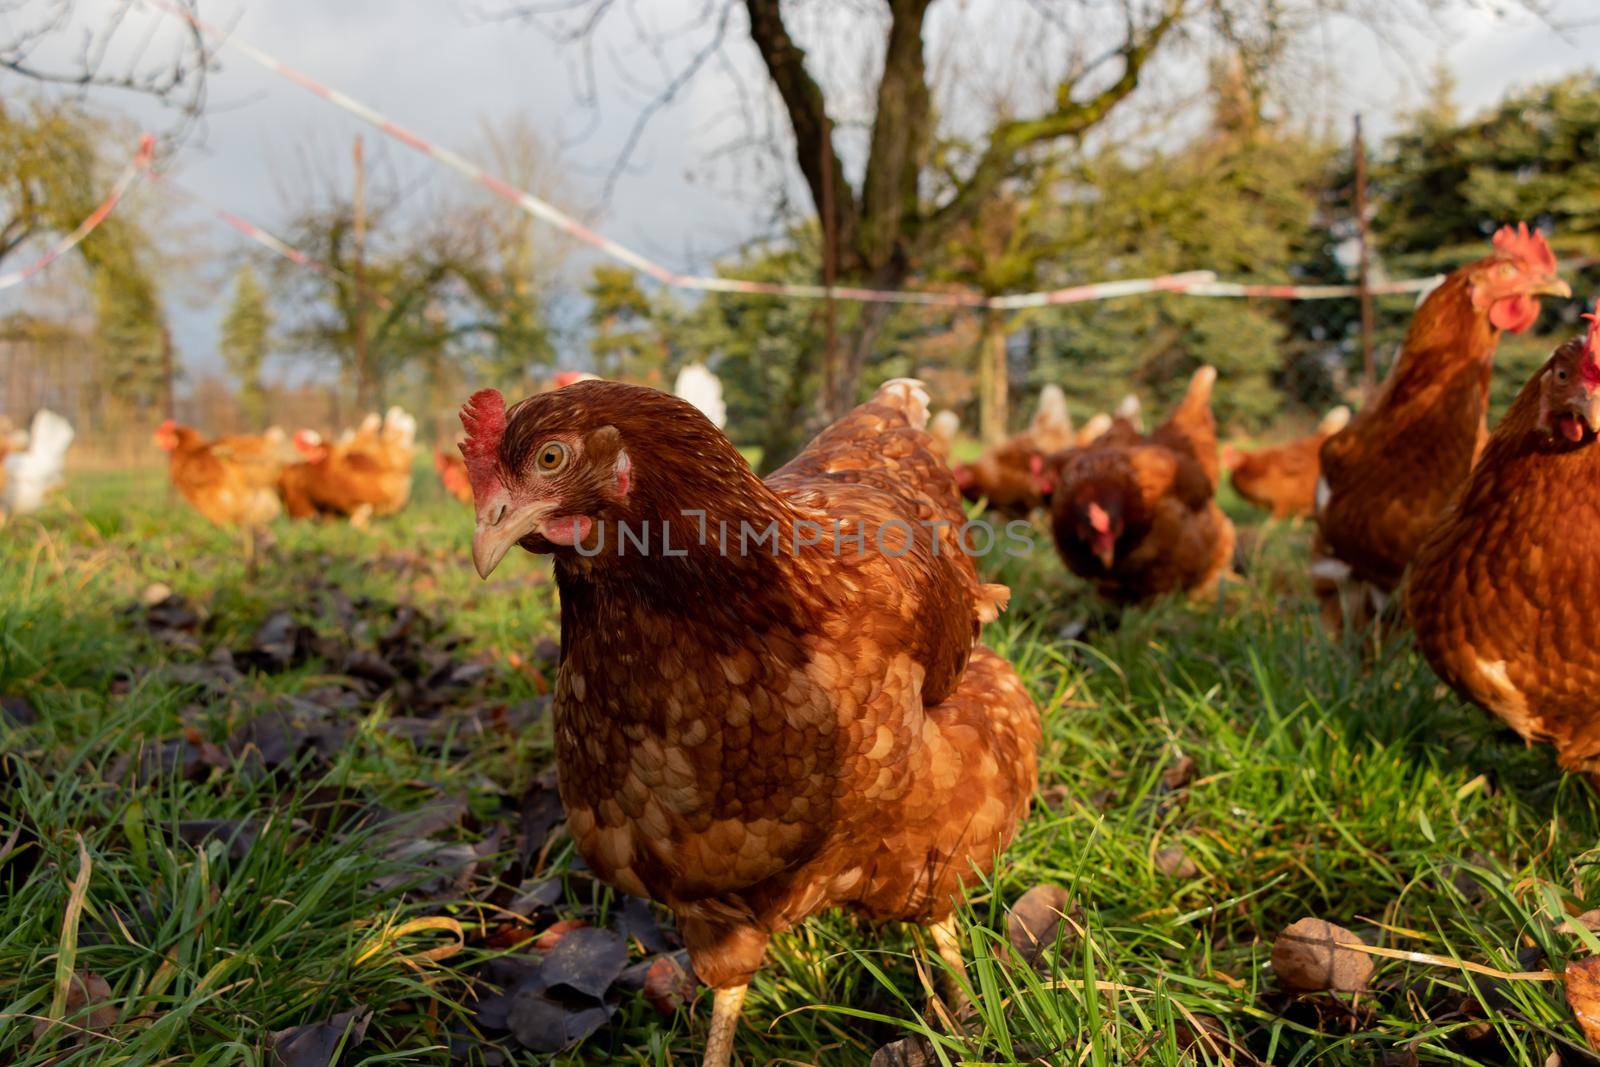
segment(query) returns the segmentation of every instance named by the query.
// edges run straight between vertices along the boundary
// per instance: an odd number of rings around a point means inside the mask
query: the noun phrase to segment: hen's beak
[[[474,566],[481,578],[487,579],[514,545],[536,530],[541,522],[553,512],[555,505],[551,502],[541,502],[512,507],[504,497],[488,501],[479,511],[473,541],[473,558]]]
[[[1574,412],[1584,423],[1591,432],[1600,435],[1600,394],[1592,394],[1587,397],[1585,402],[1574,406]]]
[[[1562,298],[1570,298],[1572,294],[1569,284],[1558,276],[1551,275],[1544,279],[1531,291],[1535,295]]]

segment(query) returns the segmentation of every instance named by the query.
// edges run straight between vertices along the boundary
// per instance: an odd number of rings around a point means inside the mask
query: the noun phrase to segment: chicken
[[[3,477],[0,481],[0,501],[7,515],[29,514],[42,507],[50,492],[62,484],[66,454],[76,436],[72,426],[65,418],[47,409],[39,409],[32,420],[27,434],[12,433],[9,442],[13,449],[0,448],[4,452]]]
[[[434,453],[434,464],[442,485],[449,494],[463,503],[472,504],[473,495],[464,460],[459,452],[437,447]]]
[[[1320,452],[1323,442],[1348,424],[1351,416],[1349,408],[1341,405],[1330,410],[1319,424],[1315,432],[1280,445],[1245,452],[1226,444],[1222,451],[1222,463],[1230,472],[1230,480],[1236,492],[1249,503],[1269,511],[1273,518],[1282,519],[1311,515],[1314,509],[1315,493],[1320,470]]]
[[[1099,412],[1086,421],[1074,436],[1074,447],[1084,447],[1097,440],[1113,427],[1114,421],[1112,416],[1104,412]]]
[[[1421,542],[1464,482],[1487,434],[1486,419],[1491,366],[1502,332],[1528,330],[1539,316],[1541,295],[1570,296],[1569,288],[1556,274],[1556,261],[1542,235],[1523,226],[1497,231],[1491,255],[1456,270],[1419,305],[1398,358],[1374,400],[1322,446],[1316,500],[1317,533],[1312,548],[1311,578],[1329,632],[1363,627],[1382,613]]]
[[[281,441],[266,436],[226,435],[209,442],[196,430],[167,418],[153,435],[156,446],[169,454],[169,478],[182,497],[214,525],[240,528],[247,567],[254,567],[261,528],[279,515],[281,509],[277,486],[284,464]]]
[[[928,431],[933,440],[933,450],[945,462],[949,464],[953,455],[955,443],[960,427],[960,419],[956,412],[945,408],[934,414],[929,422]]]
[[[1528,741],[1553,742],[1560,765],[1600,785],[1600,708],[1593,697],[1600,684],[1600,648],[1587,641],[1596,575],[1600,573],[1600,545],[1588,538],[1587,525],[1600,511],[1600,310],[1598,305],[1586,338],[1563,343],[1524,387],[1492,436],[1458,498],[1421,545],[1405,579],[1404,604],[1419,647],[1433,668],[1457,693],[1493,713]]]
[[[1114,418],[1127,423],[1137,432],[1142,434],[1144,430],[1142,414],[1142,404],[1137,394],[1129,393],[1117,405]]]
[[[599,380],[536,395],[506,411],[499,392],[482,390],[463,409],[466,460],[475,494],[474,566],[486,577],[513,546],[552,555],[561,601],[562,656],[552,704],[560,789],[576,848],[596,875],[622,891],[657,899],[673,910],[696,974],[716,991],[704,1063],[727,1065],[743,994],[772,937],[824,909],[842,905],[872,919],[931,923],[942,956],[960,968],[952,911],[959,892],[990,869],[1026,811],[1036,782],[1039,712],[1010,665],[976,641],[981,622],[994,618],[1009,592],[981,584],[956,532],[964,518],[953,477],[931,450],[925,394],[918,383],[898,379],[821,434],[790,463],[762,482],[724,435],[687,402],[650,389]]]
[[[673,393],[692,404],[720,429],[726,425],[726,409],[721,381],[702,363],[690,363],[681,369],[675,379]]]
[[[1054,460],[1055,489],[1051,499],[1052,529],[1060,556],[1070,570],[1093,583],[1101,597],[1118,604],[1132,604],[1180,590],[1199,597],[1212,590],[1232,559],[1236,532],[1214,500],[1219,468],[1210,399],[1217,372],[1209,365],[1196,371],[1186,395],[1164,424],[1147,436],[1137,434],[1130,423],[1120,422],[1090,446],[1068,452]]]
[[[408,503],[413,475],[415,420],[397,407],[392,407],[383,418],[371,414],[356,431],[348,433],[330,446],[315,431],[300,431],[294,441],[304,460],[285,470],[278,487],[291,517],[347,516],[356,527],[365,527],[371,517],[395,514]]]
[[[1041,391],[1038,406],[1027,430],[991,447],[970,464],[958,464],[952,469],[963,496],[972,501],[985,500],[989,509],[999,514],[1024,517],[1044,504],[1050,493],[1051,485],[1046,457],[1073,446],[1076,441],[1064,394],[1058,386],[1049,383]]]

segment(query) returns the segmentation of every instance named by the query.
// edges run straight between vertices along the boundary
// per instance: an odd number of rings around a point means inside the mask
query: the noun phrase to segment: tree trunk
[[[982,327],[978,349],[979,426],[981,439],[987,444],[995,444],[1004,439],[1007,433],[1008,411],[1008,387],[1006,333],[1007,319],[1003,309],[987,308],[983,311]]]
[[[831,352],[825,352],[817,407],[819,419],[818,429],[845,415],[860,402],[860,387],[864,369],[880,338],[893,308],[888,304],[868,303],[863,305],[855,325]]]

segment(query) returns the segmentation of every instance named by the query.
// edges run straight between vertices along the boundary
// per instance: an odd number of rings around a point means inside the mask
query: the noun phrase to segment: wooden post
[[[1370,238],[1368,221],[1367,184],[1367,168],[1361,117],[1358,113],[1354,118],[1353,152],[1355,176],[1355,211],[1359,246],[1358,279],[1363,363],[1361,383],[1363,402],[1371,402],[1376,386],[1374,330],[1374,314],[1370,284]]]
[[[355,286],[353,322],[356,368],[357,406],[363,413],[374,408],[373,385],[369,362],[368,343],[366,328],[366,289],[364,263],[364,251],[366,231],[365,178],[363,139],[359,134],[354,137],[353,153],[354,173],[353,222],[353,277]]]
[[[839,362],[836,303],[832,291],[837,279],[837,233],[834,201],[832,133],[831,120],[824,116],[824,134],[822,142],[822,200],[823,282],[828,291],[824,306],[825,341],[823,377],[821,388],[821,410],[825,421],[831,421],[844,406],[839,395],[842,386]]]
[[[979,350],[978,384],[979,400],[979,428],[981,439],[987,444],[997,444],[1006,438],[1008,415],[1008,376],[1006,344],[1007,328],[1007,313],[1000,308],[987,307],[982,310]]]

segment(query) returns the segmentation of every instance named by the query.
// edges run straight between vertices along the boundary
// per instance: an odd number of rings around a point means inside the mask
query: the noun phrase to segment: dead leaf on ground
[[[1564,980],[1566,999],[1586,1039],[1592,1048],[1600,1050],[1600,957],[1588,957],[1570,961],[1564,974]]]
[[[870,1067],[934,1067],[940,1062],[929,1040],[921,1035],[914,1035],[894,1041],[877,1049],[870,1060]]]
[[[1365,945],[1358,936],[1348,930],[1318,918],[1308,917],[1296,921],[1279,934],[1272,947],[1271,962],[1280,984],[1288,989],[1303,992],[1331,991],[1358,992],[1366,988],[1374,969],[1373,956],[1344,945]]]
[[[355,1009],[337,1014],[324,1021],[273,1032],[269,1039],[274,1067],[331,1067],[342,1040],[347,1051],[362,1041],[373,1014],[369,1009],[359,1006]]]
[[[0,727],[25,727],[38,723],[38,714],[32,703],[28,699],[18,695],[0,696]]]
[[[535,977],[523,983],[513,995],[506,1015],[507,1025],[520,1044],[532,1051],[554,1053],[570,1047],[605,1025],[616,1010],[616,994],[611,990],[626,964],[627,950],[620,936],[612,931],[589,927],[569,932],[557,947],[544,958]]]
[[[66,999],[66,1009],[63,1020],[75,1027],[98,1032],[106,1031],[117,1022],[119,1011],[110,1001],[113,992],[108,982],[101,976],[93,972],[79,971],[71,976]],[[34,1040],[42,1039],[53,1025],[49,1019],[37,1019],[33,1027]]]
[[[1197,774],[1197,761],[1191,756],[1181,753],[1167,765],[1162,774],[1162,786],[1170,792],[1189,785]]]
[[[1077,935],[1068,917],[1073,914],[1070,898],[1065,889],[1055,885],[1045,884],[1030,888],[1010,910],[1007,917],[1007,939],[1024,961],[1031,965],[1037,965],[1046,950],[1055,947],[1058,941],[1065,945],[1073,943]]]
[[[1179,846],[1167,846],[1158,850],[1153,857],[1153,863],[1157,872],[1166,877],[1182,880],[1191,879],[1199,875],[1200,869],[1193,859],[1189,857],[1185,850]]]
[[[662,1015],[673,1015],[682,1006],[693,999],[697,990],[697,981],[673,955],[659,955],[650,960],[644,975],[642,990],[646,1000]]]

